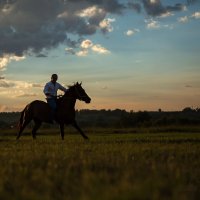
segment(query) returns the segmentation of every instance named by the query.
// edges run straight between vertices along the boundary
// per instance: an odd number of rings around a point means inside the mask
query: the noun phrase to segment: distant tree
[[[151,117],[149,113],[146,111],[140,111],[136,113],[136,120],[137,124],[142,124],[142,123],[150,121]]]
[[[190,108],[192,107],[187,107],[183,109],[182,112],[195,112],[197,110]]]

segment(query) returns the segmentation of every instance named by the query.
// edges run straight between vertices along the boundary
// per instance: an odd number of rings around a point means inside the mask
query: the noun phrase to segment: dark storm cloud
[[[139,13],[140,13],[142,8],[140,3],[130,2],[129,1],[128,6],[129,8],[134,10]]]
[[[81,39],[74,41],[69,38],[69,34],[77,35],[80,39],[85,36],[95,34],[97,30],[101,30],[100,23],[106,18],[107,14],[121,14],[127,9],[132,9],[139,13],[143,8],[149,16],[158,16],[170,11],[178,11],[183,9],[184,4],[178,4],[165,6],[158,0],[154,3],[151,3],[150,0],[133,1],[107,0],[0,0],[0,58],[5,54],[13,54],[21,57],[24,53],[31,54],[41,55],[40,53],[46,50],[57,47],[60,44],[65,43],[68,47],[77,48],[81,41]],[[185,1],[190,4],[195,2],[195,0]],[[105,33],[110,30],[106,29],[101,31]],[[84,13],[85,9],[88,11]]]
[[[187,4],[189,5],[195,3],[200,1],[198,0],[187,0]]]
[[[148,15],[155,16],[159,16],[168,12],[175,11],[179,11],[183,10],[185,5],[184,4],[180,4],[179,2],[179,4],[164,6],[161,1],[162,0],[156,0],[153,4],[151,0],[142,0],[144,8]]]
[[[125,7],[116,0],[109,1],[105,0],[67,0],[8,0],[10,1],[0,0],[0,57],[6,54],[14,54],[18,56],[22,56],[25,53],[31,52],[37,55],[44,49],[51,49],[64,42],[71,47],[75,47],[79,41],[73,41],[68,38],[67,34],[70,33],[82,36],[94,34],[99,28],[99,23],[105,18],[107,13],[121,13],[124,8]],[[94,6],[102,10],[90,16],[82,17],[79,14],[85,9]]]
[[[132,1],[127,4],[127,7],[136,11],[139,13],[144,9],[144,10],[148,15],[153,17],[160,16],[169,12],[180,11],[181,11],[187,6],[194,3],[200,1],[198,0],[185,0],[185,3],[179,3],[173,4],[173,2],[172,1],[172,5],[164,5],[164,1],[159,0],[155,0],[154,2],[150,0],[144,0],[138,1],[140,0],[134,0],[136,1]]]

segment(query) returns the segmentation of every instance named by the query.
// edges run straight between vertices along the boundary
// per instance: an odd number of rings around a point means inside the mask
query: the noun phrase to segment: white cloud
[[[147,28],[150,29],[159,29],[160,27],[160,26],[159,22],[152,19],[150,20],[145,21],[147,24]]]
[[[87,39],[83,41],[82,40],[81,46],[80,44],[81,48],[87,49],[90,48],[93,44],[91,40]]]
[[[43,84],[39,83],[30,83],[23,81],[8,80],[4,79],[0,79],[0,88],[12,88],[21,90],[33,88],[38,88],[43,87]]]
[[[95,44],[97,45],[93,45],[92,48],[93,51],[98,53],[101,54],[106,54],[110,53],[110,51],[104,47],[103,47],[99,44]]]
[[[196,19],[200,19],[200,12],[197,12],[193,13],[191,17]]]
[[[8,80],[2,79],[4,80],[0,80],[0,96],[7,97],[5,98],[11,99],[21,97],[33,97],[38,96],[38,94],[37,92],[41,90],[41,87],[43,87],[43,84],[37,83],[31,83],[23,81]]]
[[[94,44],[91,40],[87,39],[85,40],[83,40],[80,45],[80,50],[78,51],[74,50],[76,49],[70,48],[66,48],[65,50],[69,53],[73,55],[79,56],[82,57],[86,56],[90,53],[88,52],[95,52],[99,54],[106,54],[110,53],[110,51],[104,47],[99,44]],[[139,31],[138,28],[137,31]]]
[[[22,92],[21,94],[14,96],[17,97],[35,97],[39,95],[35,93],[28,93]]]
[[[157,3],[158,0],[150,0],[151,5],[152,4]]]
[[[132,30],[128,30],[126,33],[127,36],[130,36],[134,34],[135,32]]]
[[[73,48],[65,48],[65,51],[70,54],[75,55],[76,53]]]
[[[112,32],[113,30],[113,28],[111,24],[111,23],[116,21],[115,20],[114,18],[109,18],[102,20],[99,24],[100,30],[101,28],[103,32]]]
[[[67,11],[66,11],[62,13],[57,16],[57,18],[67,18],[69,15]]]
[[[172,30],[173,28],[174,30],[174,25],[172,24],[167,24],[162,26],[165,28],[167,28]]]
[[[163,18],[173,16],[175,15],[173,13],[168,11],[168,12],[161,14],[159,17]]]
[[[105,13],[105,11],[103,9],[99,8],[96,6],[92,6],[90,7],[89,7],[85,9],[81,10],[81,12],[77,13],[78,16],[83,17],[92,17],[98,14]]]
[[[77,52],[76,53],[77,56],[79,56],[83,57],[88,55],[88,50],[84,49],[82,50],[81,50]]]
[[[178,22],[183,23],[187,23],[189,20],[187,16],[182,17],[178,18]]]
[[[43,85],[45,84],[35,83],[30,84],[33,86],[31,87],[38,88],[45,86]]]
[[[138,29],[134,29],[132,30],[130,29],[128,30],[124,33],[128,36],[131,36],[135,34],[136,32],[140,32],[140,30]]]
[[[8,64],[12,61],[20,61],[25,59],[25,56],[19,57],[20,56],[10,55],[5,55],[2,57],[0,57],[0,71],[1,71],[5,70]]]

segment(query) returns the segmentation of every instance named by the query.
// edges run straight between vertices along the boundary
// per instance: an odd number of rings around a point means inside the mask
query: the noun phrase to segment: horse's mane
[[[67,91],[64,95],[59,95],[57,98],[58,102],[59,101],[63,99],[67,97],[66,96],[68,95],[68,93]],[[68,85],[67,87],[69,92],[72,88],[73,88],[78,84],[80,84],[78,82],[76,83],[72,84],[74,85]]]
[[[82,83],[77,82],[72,85],[68,85],[68,87],[67,85],[68,89],[70,89],[78,85],[81,85],[83,83],[81,82]]]

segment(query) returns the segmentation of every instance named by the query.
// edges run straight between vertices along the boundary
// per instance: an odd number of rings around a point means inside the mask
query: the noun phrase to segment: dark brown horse
[[[86,103],[90,103],[91,99],[86,93],[84,89],[82,88],[81,83],[79,84],[78,82],[72,86],[69,86],[69,90],[61,97],[57,100],[57,109],[55,115],[55,120],[60,126],[60,131],[62,139],[64,139],[64,125],[66,125],[70,124],[78,130],[83,137],[85,139],[89,139],[88,138],[83,132],[77,124],[75,118],[75,104],[77,99],[85,102]],[[32,130],[32,136],[35,140],[36,136],[36,132],[39,128],[43,122],[49,123],[49,117],[51,113],[51,110],[49,106],[46,102],[38,100],[35,100],[26,106],[22,112],[21,115],[19,123],[19,131],[17,137],[18,140],[20,136],[26,126],[33,120],[35,124]]]

